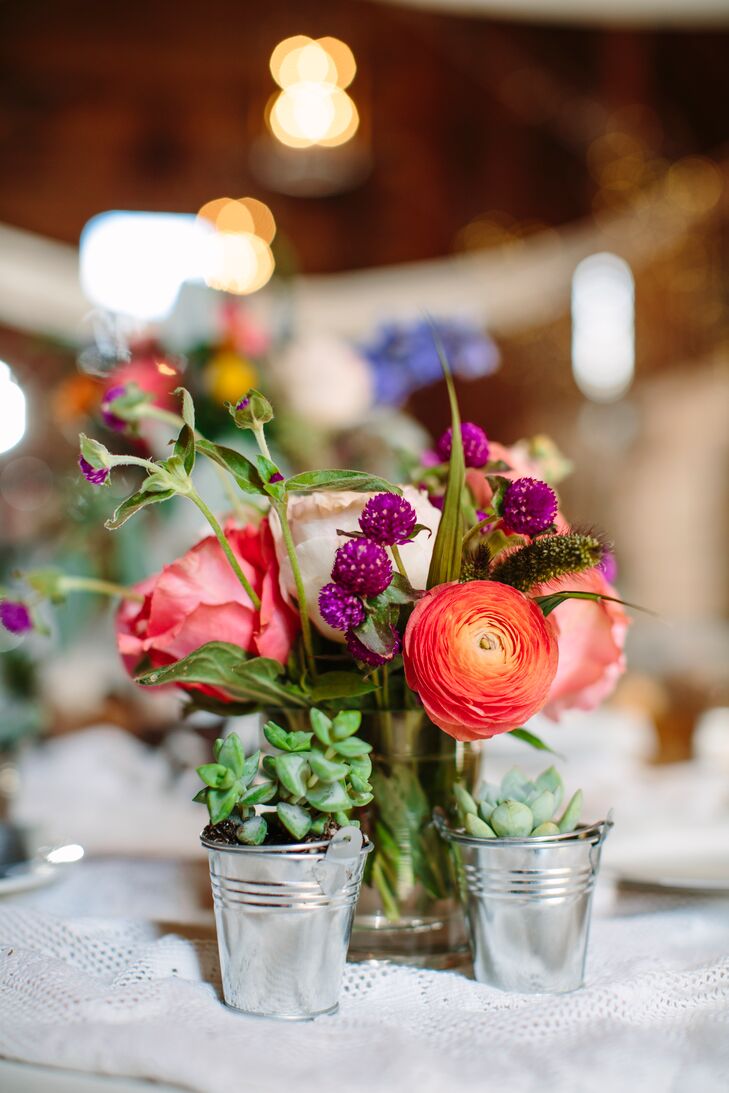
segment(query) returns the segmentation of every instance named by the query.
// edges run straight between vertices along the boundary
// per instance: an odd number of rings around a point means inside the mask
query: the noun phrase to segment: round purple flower
[[[277,471],[272,473],[269,479],[269,483],[274,483],[284,481],[284,475]]]
[[[401,545],[409,541],[417,521],[417,513],[413,506],[404,498],[392,493],[380,493],[368,500],[359,519],[359,526],[368,538],[382,545]]]
[[[250,398],[246,396],[241,399],[237,403],[235,407],[236,410],[242,410],[246,408],[250,403]]]
[[[363,622],[365,617],[365,610],[362,601],[355,595],[334,583],[329,583],[321,589],[318,600],[320,613],[325,622],[335,629],[343,631],[353,630]]]
[[[616,557],[613,551],[607,550],[597,567],[603,574],[608,583],[614,584],[617,577],[618,570]]]
[[[34,629],[30,613],[25,604],[19,601],[5,601],[0,602],[0,623],[8,631],[15,634],[22,634]]]
[[[529,477],[521,477],[511,482],[504,495],[502,510],[504,523],[513,532],[531,536],[544,531],[552,524],[556,515],[558,506],[556,494],[546,483]]]
[[[110,472],[108,468],[94,468],[89,462],[85,460],[83,456],[80,456],[78,461],[80,469],[86,480],[95,485],[101,485],[105,483],[108,477]]]
[[[108,389],[104,394],[101,404],[101,415],[106,425],[111,429],[117,431],[124,431],[127,427],[128,423],[122,418],[113,413],[113,401],[127,393],[124,385],[117,385]]]
[[[480,426],[470,422],[462,422],[461,427],[465,465],[474,468],[481,468],[488,462],[489,452],[489,443],[486,433]],[[449,428],[441,437],[437,444],[437,450],[441,460],[445,462],[450,458],[452,443],[452,428]]]
[[[386,552],[382,546],[368,539],[357,538],[349,540],[337,550],[331,576],[334,581],[350,592],[364,596],[376,596],[390,584],[392,577],[392,565]]]
[[[402,644],[400,634],[392,627],[392,631],[395,637],[395,643],[391,655],[387,657],[382,656],[374,652],[364,645],[352,631],[348,632],[346,636],[346,644],[348,649],[351,654],[357,661],[374,667],[378,667],[390,661],[396,655],[401,651]]]

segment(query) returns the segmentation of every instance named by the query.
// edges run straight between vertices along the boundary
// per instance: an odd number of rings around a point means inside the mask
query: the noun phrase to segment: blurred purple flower
[[[20,601],[5,600],[0,603],[0,624],[8,631],[15,634],[22,634],[34,629],[30,613],[25,604]]]
[[[82,473],[88,482],[95,485],[103,485],[106,481],[110,472],[108,468],[95,468],[86,460],[81,455],[78,462]]]

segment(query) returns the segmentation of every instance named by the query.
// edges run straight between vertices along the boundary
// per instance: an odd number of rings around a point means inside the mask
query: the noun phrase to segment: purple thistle
[[[371,540],[358,538],[349,540],[337,550],[331,574],[332,579],[348,591],[363,596],[376,596],[390,584],[392,577],[392,565],[383,547]]]
[[[104,394],[101,404],[101,415],[107,427],[115,431],[124,431],[127,427],[128,423],[122,418],[113,413],[112,406],[114,401],[118,398],[126,394],[126,389],[124,385],[117,385],[108,389]]]
[[[22,634],[34,629],[30,613],[25,604],[19,601],[5,601],[0,602],[0,624],[8,631],[15,634]]]
[[[392,493],[380,493],[368,500],[359,519],[360,528],[368,538],[381,545],[401,545],[409,541],[417,521],[417,513],[413,506],[404,498]]]
[[[357,661],[374,667],[378,667],[392,660],[401,650],[402,645],[399,633],[393,628],[391,629],[395,637],[395,643],[392,652],[388,658],[374,652],[362,643],[353,631],[348,632],[346,636],[346,644],[350,653]]]
[[[505,525],[513,532],[532,536],[546,530],[553,522],[557,512],[558,504],[555,492],[544,482],[528,477],[521,477],[511,482],[503,497],[502,514]]]
[[[488,462],[489,452],[489,443],[485,431],[479,426],[471,422],[462,422],[461,427],[465,463],[466,467],[481,468]],[[437,450],[441,460],[445,462],[450,458],[452,443],[452,428],[449,428],[440,438],[437,444]]]
[[[250,403],[250,397],[244,397],[236,404],[235,409],[238,410],[242,410],[246,408]]]
[[[343,631],[353,630],[365,620],[365,610],[362,601],[356,596],[334,583],[329,583],[321,589],[318,600],[320,613],[325,622],[335,629]]]
[[[110,472],[108,468],[95,468],[81,455],[78,462],[81,471],[87,481],[95,485],[103,485],[106,481]]]

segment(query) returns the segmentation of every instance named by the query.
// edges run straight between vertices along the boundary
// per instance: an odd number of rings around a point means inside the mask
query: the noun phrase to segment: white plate
[[[62,871],[62,867],[43,861],[34,861],[5,877],[0,877],[0,897],[41,887],[55,881]]]
[[[694,826],[687,829],[674,829],[667,827],[656,831],[635,833],[632,837],[616,838],[611,847],[609,839],[605,848],[605,866],[621,884],[687,892],[729,895],[729,825],[722,824],[710,827]]]

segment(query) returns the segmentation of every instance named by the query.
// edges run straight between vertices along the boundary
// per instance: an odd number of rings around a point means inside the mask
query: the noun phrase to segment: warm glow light
[[[276,226],[272,211],[262,202],[249,196],[238,199],[222,198],[205,203],[197,215],[205,225],[214,229],[207,234],[204,279],[208,287],[237,294],[249,294],[257,291],[265,285],[273,274],[275,263],[270,247],[276,232]]]
[[[144,321],[162,320],[171,313],[183,282],[200,277],[203,258],[204,239],[195,216],[183,214],[110,211],[95,217],[85,225],[80,242],[80,278],[83,291],[91,302],[109,311]]]
[[[333,146],[351,139],[359,126],[359,117],[354,103],[345,90],[354,77],[356,66],[352,52],[345,43],[330,37],[314,40],[300,35],[282,41],[274,50],[270,62],[271,74],[282,89],[268,110],[267,120],[274,136],[289,147],[303,148],[315,145]]]
[[[9,367],[4,362],[0,361],[0,454],[8,451],[15,447],[22,439],[26,430],[26,401],[24,393],[13,377]]]
[[[598,253],[583,260],[576,268],[572,283],[572,367],[575,380],[581,391],[593,401],[608,402],[620,398],[629,388],[633,379],[635,358],[634,313],[634,282],[630,267],[624,260],[610,253]]]
[[[82,859],[84,855],[84,850],[82,846],[78,844],[66,844],[55,848],[46,855],[47,862],[54,864],[64,864],[76,862]]]

